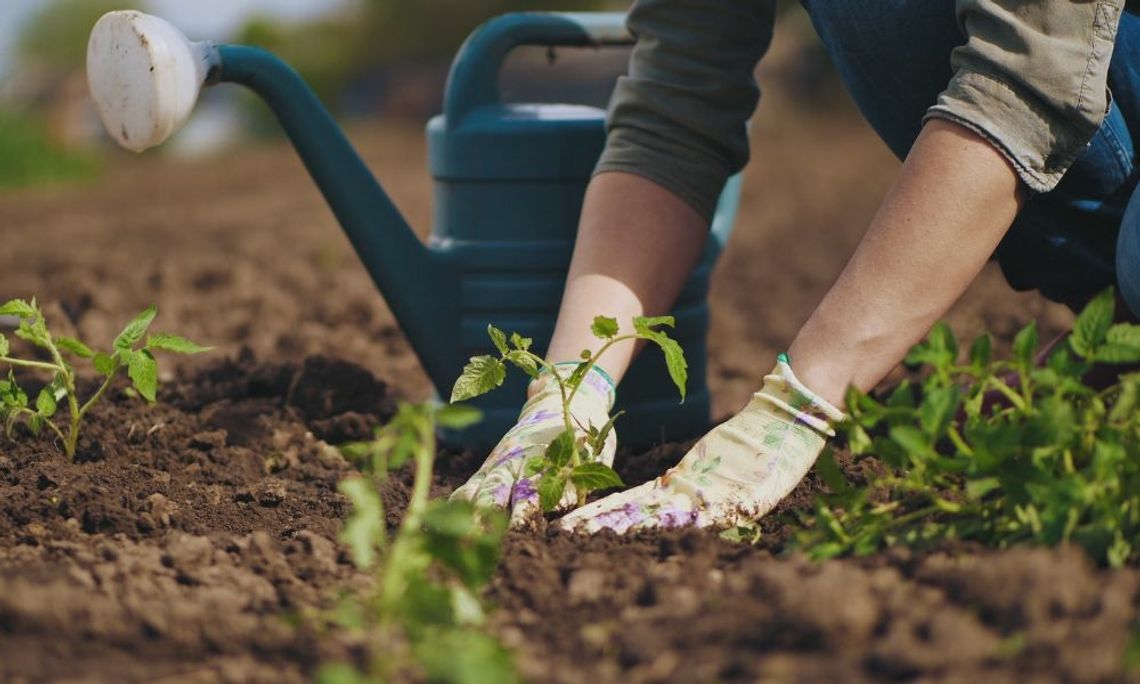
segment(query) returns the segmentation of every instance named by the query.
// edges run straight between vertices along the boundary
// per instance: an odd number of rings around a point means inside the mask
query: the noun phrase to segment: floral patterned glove
[[[565,516],[559,523],[565,528],[589,533],[608,528],[619,533],[637,529],[690,525],[728,527],[755,520],[770,511],[806,474],[822,450],[827,438],[835,434],[831,426],[844,418],[844,414],[801,384],[795,377],[785,354],[781,354],[773,372],[765,377],[762,387],[739,414],[709,432],[683,457],[679,464],[652,482],[604,498]]]
[[[531,458],[542,455],[552,440],[564,430],[559,387],[550,372],[545,372],[528,385],[528,399],[521,412],[517,424],[506,433],[477,472],[450,496],[452,500],[468,500],[480,507],[498,507],[510,510],[512,526],[518,526],[540,510],[537,482],[538,476],[524,477],[522,473],[525,465]],[[615,398],[614,384],[601,369],[594,365],[583,379],[571,402],[571,412],[578,434],[583,435],[590,424],[600,427],[606,423]],[[598,460],[611,466],[616,448],[616,434],[611,430]],[[568,486],[557,510],[566,510],[574,505],[576,498],[573,488]],[[578,362],[556,363],[556,371],[565,379],[574,369]]]

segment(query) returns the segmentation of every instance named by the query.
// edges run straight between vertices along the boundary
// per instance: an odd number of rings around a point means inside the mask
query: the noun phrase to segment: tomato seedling
[[[846,400],[851,419],[840,429],[857,463],[872,455],[881,465],[864,468],[859,482],[852,482],[837,465],[830,450],[821,457],[816,469],[833,493],[819,498],[812,521],[796,542],[819,559],[845,553],[866,554],[890,545],[923,546],[950,540],[968,540],[998,547],[1023,542],[1049,545],[1070,542],[1080,545],[1097,561],[1116,566],[1140,558],[1140,373],[1124,372],[1109,388],[1092,387],[1084,381],[1093,364],[1140,363],[1140,325],[1113,324],[1114,298],[1111,289],[1096,297],[1079,315],[1067,342],[1052,351],[1043,366],[1037,362],[1038,334],[1032,323],[1019,332],[1012,343],[1013,360],[993,361],[989,336],[980,336],[969,349],[967,363],[960,362],[956,340],[947,325],[941,323],[907,356],[908,363],[928,366],[931,372],[916,386],[903,381],[884,401],[852,390]]]
[[[528,461],[523,468],[523,476],[541,475],[538,486],[540,505],[544,511],[551,511],[561,500],[567,486],[573,487],[579,505],[583,504],[588,494],[595,490],[623,486],[620,476],[609,466],[598,459],[620,411],[602,425],[579,425],[571,411],[572,401],[583,380],[604,353],[616,344],[629,340],[643,340],[656,344],[663,352],[668,372],[684,401],[687,367],[682,348],[660,328],[674,326],[674,319],[670,316],[633,318],[633,333],[621,334],[616,319],[599,315],[592,322],[591,333],[604,342],[597,351],[583,350],[580,361],[565,378],[555,366],[530,350],[533,341],[514,332],[509,336],[492,325],[488,325],[488,334],[500,356],[480,355],[471,358],[454,386],[450,400],[455,403],[478,396],[503,385],[508,363],[517,367],[533,379],[545,372],[551,374],[559,388],[564,429],[551,442],[543,454]]]
[[[342,604],[340,624],[361,629],[369,640],[373,656],[363,670],[346,664],[328,664],[318,675],[321,684],[345,684],[399,680],[517,682],[510,655],[482,629],[487,611],[479,594],[496,570],[507,518],[495,511],[477,516],[470,502],[429,500],[436,446],[435,424],[459,430],[480,419],[479,411],[462,405],[441,406],[401,404],[393,420],[378,430],[374,441],[347,445],[341,450],[367,474],[343,479],[338,488],[353,504],[341,536],[358,567],[372,571],[376,583],[363,600]],[[383,501],[376,491],[392,471],[412,462],[414,470],[412,489],[405,514],[393,538],[389,542]]]
[[[155,401],[158,382],[158,373],[155,352],[162,351],[194,355],[211,349],[170,333],[146,334],[158,311],[153,304],[139,314],[116,336],[110,352],[95,352],[87,344],[73,337],[52,335],[43,313],[34,300],[29,301],[14,299],[0,305],[0,315],[19,319],[15,336],[47,352],[48,360],[12,358],[9,340],[0,333],[0,363],[10,367],[7,380],[0,380],[0,418],[4,423],[7,436],[11,439],[13,427],[22,421],[34,435],[40,434],[45,427],[53,432],[60,441],[68,458],[74,458],[83,419],[110,387],[122,370],[126,370],[135,390],[149,402]],[[76,369],[65,357],[86,360],[103,379],[98,388],[83,402],[78,395]],[[12,368],[23,368],[50,373],[51,381],[40,390],[33,402],[16,381]],[[60,401],[67,403],[67,415],[62,427],[55,419]]]

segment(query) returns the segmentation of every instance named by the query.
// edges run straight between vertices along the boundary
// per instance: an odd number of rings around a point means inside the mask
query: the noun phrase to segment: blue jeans
[[[1047,298],[1077,308],[1102,289],[1115,284],[1134,314],[1140,315],[1140,193],[1134,193],[1138,178],[1132,132],[1140,136],[1140,17],[1123,14],[1108,77],[1113,99],[1108,115],[1089,146],[1053,191],[1029,198],[994,255],[1010,285],[1019,290],[1038,289]],[[920,132],[923,115],[951,78],[950,51],[966,39],[955,20],[955,0],[801,0],[853,98],[876,132],[901,160]]]

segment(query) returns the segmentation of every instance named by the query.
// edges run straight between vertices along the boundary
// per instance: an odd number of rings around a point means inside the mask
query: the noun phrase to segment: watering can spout
[[[93,29],[88,47],[88,80],[96,108],[109,134],[123,146],[138,152],[162,143],[187,119],[202,87],[225,81],[244,85],[258,94],[273,111],[394,314],[437,389],[449,386],[459,367],[458,354],[450,352],[451,335],[445,327],[458,319],[458,278],[446,263],[419,240],[317,97],[294,69],[267,51],[251,47],[192,42],[165,20],[135,11],[117,11],[103,16]]]

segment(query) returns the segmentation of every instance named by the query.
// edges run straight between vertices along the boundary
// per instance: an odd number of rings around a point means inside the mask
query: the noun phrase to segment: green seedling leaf
[[[1113,289],[1109,288],[1098,295],[1084,308],[1075,321],[1072,333],[1069,338],[1070,344],[1075,352],[1083,358],[1090,358],[1105,340],[1113,318],[1115,307],[1115,297]]]
[[[539,368],[534,358],[529,352],[518,350],[510,350],[505,358],[532,378],[537,378],[539,374]]]
[[[315,679],[318,684],[373,684],[374,680],[358,672],[350,663],[332,663],[322,665],[316,672]]]
[[[988,367],[992,358],[992,343],[989,334],[983,334],[976,338],[970,349],[970,360],[971,364],[975,369],[980,371]]]
[[[550,443],[545,451],[544,457],[547,464],[553,468],[561,468],[569,463],[573,455],[575,447],[575,437],[573,432],[568,430],[564,430]]]
[[[113,347],[117,350],[129,350],[143,338],[157,314],[157,309],[156,305],[150,305],[131,320],[113,341]]]
[[[1140,346],[1136,346],[1107,343],[1097,349],[1092,356],[1095,361],[1109,363],[1132,363],[1140,361]]]
[[[0,357],[8,355],[10,350],[9,340],[2,334],[0,334]]]
[[[532,477],[542,472],[546,469],[546,461],[545,456],[534,456],[526,461],[524,465],[523,472],[523,477]]]
[[[43,416],[37,413],[28,415],[26,424],[34,436],[38,436],[42,431],[45,424],[45,420]]]
[[[570,472],[570,480],[577,489],[590,492],[600,489],[605,489],[624,486],[624,483],[616,471],[609,466],[599,462],[591,462],[577,466]]]
[[[339,482],[338,489],[352,503],[352,511],[347,518],[340,540],[347,545],[355,563],[360,568],[370,568],[376,559],[376,549],[382,545],[385,533],[382,501],[369,480],[363,477],[349,477]]]
[[[595,428],[592,424],[588,433],[587,443],[594,455],[599,455],[603,451],[606,441],[614,426],[615,421],[626,412],[624,411],[619,411],[609,418],[607,422],[600,428]]]
[[[671,328],[675,326],[675,320],[673,316],[661,316],[647,317],[643,316],[635,317],[633,322],[636,333],[643,333],[650,332],[659,327],[669,327]]]
[[[938,370],[944,370],[956,362],[957,356],[957,343],[953,333],[949,326],[943,322],[939,321],[932,328],[926,339],[910,350],[905,359],[905,363],[912,365],[927,364]]]
[[[543,511],[551,511],[558,505],[561,500],[567,484],[567,477],[565,472],[551,472],[539,480],[537,488],[539,493],[540,505]]]
[[[1014,359],[1022,370],[1026,372],[1033,367],[1039,341],[1036,323],[1032,321],[1017,333],[1012,344]]]
[[[38,314],[30,319],[22,319],[15,333],[17,337],[22,339],[37,346],[45,348],[49,346],[50,338],[44,319]]]
[[[478,408],[469,405],[453,403],[441,406],[435,410],[434,415],[437,424],[443,427],[456,430],[460,430],[475,424],[482,420],[483,414]]]
[[[428,682],[446,682],[454,684],[483,684],[489,682],[504,684],[517,684],[521,681],[513,666],[509,653],[491,637],[471,629],[451,629],[444,632],[435,631],[416,641],[413,649],[417,660],[423,668]]]
[[[489,324],[487,327],[487,332],[495,347],[499,351],[501,355],[506,355],[508,351],[506,334],[502,331]]]
[[[645,318],[640,317],[635,319],[635,328],[637,337],[653,342],[659,346],[663,353],[670,377],[678,389],[682,402],[686,397],[687,365],[681,346],[664,332],[651,329],[653,326],[660,325],[672,326],[674,319],[670,316],[663,317]]]
[[[533,344],[533,340],[530,338],[521,336],[519,333],[515,332],[510,336],[511,343],[517,350],[524,351],[528,351]]]
[[[112,357],[103,353],[96,353],[93,358],[93,366],[97,372],[106,377],[113,375],[119,369],[119,363]]]
[[[826,448],[820,456],[816,464],[815,468],[821,479],[832,491],[838,494],[844,493],[852,489],[852,487],[834,459],[834,451],[830,448]]]
[[[923,431],[933,439],[937,439],[945,430],[957,410],[959,402],[959,392],[956,386],[935,388],[927,392],[919,409],[920,423]]]
[[[72,337],[62,336],[55,340],[56,346],[62,351],[68,352],[80,358],[88,359],[94,357],[94,352],[84,343]]]
[[[30,303],[26,301],[18,299],[14,299],[6,302],[0,306],[0,315],[15,316],[21,318],[32,318],[38,315],[38,309],[35,304],[34,301]]]
[[[57,409],[57,403],[53,391],[49,386],[41,390],[37,397],[36,404],[37,413],[44,418],[49,418],[54,415]]]
[[[476,590],[490,580],[497,568],[501,539],[507,527],[507,517],[499,511],[480,511],[476,516],[476,509],[470,502],[438,500],[430,504],[424,516],[425,549],[433,559],[451,570],[468,589]]]
[[[131,355],[128,370],[128,375],[137,391],[149,402],[153,403],[156,399],[157,386],[158,382],[156,361],[148,350],[138,350]]]
[[[501,360],[491,356],[484,355],[471,358],[464,368],[460,377],[455,383],[450,399],[452,403],[473,398],[490,391],[502,385],[505,379],[506,370]]]
[[[147,337],[145,348],[149,350],[158,350],[183,354],[196,354],[210,351],[212,347],[202,346],[184,337],[169,333],[156,333]]]
[[[591,326],[591,332],[600,339],[611,339],[617,336],[619,329],[617,320],[615,318],[602,316],[595,317]]]

